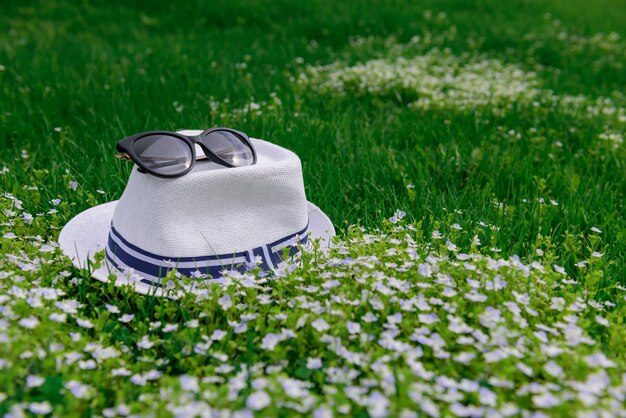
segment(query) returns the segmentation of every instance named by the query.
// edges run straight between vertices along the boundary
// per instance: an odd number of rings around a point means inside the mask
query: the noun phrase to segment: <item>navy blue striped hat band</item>
[[[161,287],[163,278],[170,271],[174,269],[185,276],[207,278],[220,278],[223,270],[233,270],[244,272],[256,266],[256,260],[260,260],[259,267],[264,270],[273,270],[284,262],[285,255],[291,257],[299,252],[298,244],[306,244],[308,240],[308,222],[306,227],[297,233],[286,236],[276,241],[237,253],[192,257],[173,257],[154,254],[144,250],[129,242],[111,225],[106,248],[106,258],[117,270],[122,271],[132,269],[142,277],[141,282],[153,286]]]

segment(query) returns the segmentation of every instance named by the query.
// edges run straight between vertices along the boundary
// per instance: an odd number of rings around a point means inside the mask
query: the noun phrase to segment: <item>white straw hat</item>
[[[319,208],[306,200],[300,159],[291,151],[259,139],[251,139],[257,153],[257,164],[230,169],[209,161],[198,161],[190,172],[180,177],[166,179],[140,172],[134,168],[120,200],[93,207],[79,214],[67,223],[59,235],[60,248],[79,269],[100,250],[105,250],[106,261],[91,275],[101,281],[107,281],[110,273],[117,275],[116,284],[133,284],[139,293],[163,294],[161,279],[170,270],[175,269],[185,276],[218,279],[224,269],[244,271],[257,261],[264,270],[272,270],[282,264],[284,253],[296,254],[298,250],[298,243],[305,243],[310,239],[319,239],[322,246],[328,246],[335,232],[331,221]],[[179,131],[186,135],[198,135],[201,131]]]

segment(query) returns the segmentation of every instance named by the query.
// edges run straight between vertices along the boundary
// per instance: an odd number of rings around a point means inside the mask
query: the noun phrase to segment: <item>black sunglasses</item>
[[[132,160],[138,165],[139,171],[149,173],[159,177],[169,178],[181,176],[189,172],[193,167],[197,159],[208,159],[214,162],[227,167],[241,167],[255,164],[257,159],[256,152],[248,136],[244,133],[230,128],[219,127],[206,130],[196,136],[183,135],[182,133],[165,131],[153,131],[136,134],[121,140],[116,147],[118,153],[116,157],[123,160]],[[195,148],[195,143],[201,147],[205,155],[197,158]]]

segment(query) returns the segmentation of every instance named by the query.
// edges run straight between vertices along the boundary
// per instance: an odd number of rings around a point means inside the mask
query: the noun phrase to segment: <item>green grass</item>
[[[12,295],[10,287],[53,286],[86,306],[77,315],[93,320],[97,327],[90,330],[49,322],[46,332],[25,331],[14,323],[34,309],[19,299],[13,317],[4,310],[0,330],[12,343],[3,343],[6,375],[0,386],[7,399],[0,413],[21,402],[49,400],[58,416],[99,414],[103,407],[135,402],[134,413],[143,410],[160,388],[176,387],[178,374],[211,376],[216,366],[213,356],[180,356],[180,351],[201,341],[200,334],[183,327],[184,321],[199,317],[208,336],[239,318],[213,304],[224,292],[255,305],[256,290],[217,289],[198,307],[189,301],[178,306],[94,283],[55,253],[50,265],[36,261],[32,235],[53,242],[63,224],[84,209],[120,197],[131,168],[114,158],[114,145],[123,137],[146,130],[230,126],[294,150],[302,160],[307,197],[327,213],[344,239],[351,224],[393,233],[386,220],[400,207],[421,232],[413,235],[423,254],[451,255],[446,248],[426,247],[435,228],[463,250],[505,259],[518,254],[527,264],[537,259],[549,272],[536,275],[548,285],[519,277],[517,272],[503,273],[515,289],[532,293],[531,305],[545,325],[568,320],[548,310],[551,297],[563,297],[571,304],[577,296],[610,303],[602,314],[612,321],[608,330],[596,323],[589,305],[581,312],[581,325],[618,367],[609,370],[614,384],[626,364],[622,351],[625,335],[623,294],[619,288],[626,276],[626,143],[604,139],[606,133],[622,139],[626,134],[626,9],[620,1],[511,1],[344,2],[283,0],[250,2],[70,1],[27,1],[4,4],[0,24],[0,171],[0,187],[23,203],[21,207],[5,195],[0,208],[7,209],[0,230],[1,254],[21,255],[37,266],[32,272],[7,257],[0,259],[0,295]],[[261,318],[252,332],[228,335],[219,349],[240,372],[242,365],[290,363],[280,373],[312,383],[311,391],[337,413],[344,402],[353,403],[349,414],[377,414],[370,408],[326,391],[328,374],[303,367],[302,358],[321,356],[325,367],[349,367],[307,329],[274,353],[260,353],[263,334],[281,332],[268,318],[280,311],[288,313],[289,326],[294,327],[300,313],[289,312],[288,301],[308,293],[295,289],[297,276],[269,283],[269,291],[279,302],[255,313]],[[107,385],[112,365],[106,362],[94,373],[58,366],[50,359],[19,358],[19,353],[61,341],[69,351],[68,331],[86,333],[86,339],[117,347],[132,347],[156,319],[180,324],[180,329],[149,355],[168,362],[157,366],[167,377],[144,387],[122,382],[118,390]],[[474,72],[483,80],[489,71],[507,78],[514,67],[533,86],[518,95],[494,93],[481,104],[464,105],[454,98],[454,88],[467,88],[470,95],[483,94],[470,85],[428,85],[425,75],[437,65],[461,80],[476,63],[487,66]],[[481,362],[466,367],[443,360],[428,352],[422,361],[428,370],[443,370],[455,378],[512,378],[517,388],[532,380],[543,383],[553,379],[538,372],[531,378],[514,370],[515,362],[491,369]],[[377,380],[392,375],[400,389],[388,393],[392,414],[417,407],[402,382],[414,383],[405,363],[394,358],[388,371],[362,366],[363,375]],[[386,80],[377,70],[398,68],[398,57],[414,63],[434,50],[439,51],[410,86],[405,72]],[[99,395],[81,401],[59,391],[64,382],[85,378]],[[508,401],[523,409],[537,409],[531,398],[496,389],[500,408]],[[206,381],[207,402],[218,408],[227,408],[225,388]],[[356,300],[376,282],[369,277],[364,284],[343,283],[339,293]],[[105,301],[137,316],[129,326],[113,321],[104,307]],[[255,369],[231,404],[233,410],[243,408],[253,380],[264,374]],[[346,250],[353,257],[371,253],[382,259],[388,248],[355,244]],[[559,280],[551,264],[563,266],[577,285],[549,287]],[[591,373],[580,361],[564,371],[567,378],[583,380]],[[31,390],[20,384],[30,373],[48,376],[45,385]],[[381,265],[381,269],[411,283],[429,280],[413,271],[399,273]],[[120,356],[135,374],[148,369],[133,366],[141,355],[132,350]],[[313,266],[304,270],[305,285],[325,282]],[[419,323],[407,313],[402,336],[410,336]],[[465,273],[443,261],[442,269],[461,281]],[[383,323],[361,324],[371,335],[381,336]],[[508,293],[487,302],[498,308],[515,297]],[[368,308],[358,312],[345,308],[346,317],[358,323]],[[384,349],[363,344],[363,352],[380,358]],[[528,354],[532,366],[541,371],[546,358]],[[568,348],[577,362],[592,348]],[[568,416],[572,411],[558,405],[545,413]],[[260,103],[262,114],[243,111],[250,102]],[[21,221],[21,213],[40,214],[31,225]],[[397,301],[385,300],[387,315],[399,310]],[[473,326],[480,324],[470,308],[465,319]],[[56,275],[66,269],[78,284]],[[470,243],[476,234],[483,243],[481,250]],[[429,107],[414,104],[425,97],[432,99]],[[333,90],[338,76],[345,95]],[[51,199],[63,201],[51,215]],[[272,409],[268,414],[288,414],[290,409]],[[592,260],[588,269],[575,266],[583,260]],[[318,301],[329,300],[329,295],[310,296]],[[177,402],[189,401],[175,389]],[[267,388],[274,400],[284,396]],[[358,74],[361,63],[372,71]],[[71,180],[80,184],[75,191],[68,187]],[[462,402],[476,403],[472,393]],[[449,229],[458,222],[464,231]],[[445,337],[442,324],[433,326]],[[1,238],[10,231],[18,238]],[[407,299],[420,293],[413,288]]]

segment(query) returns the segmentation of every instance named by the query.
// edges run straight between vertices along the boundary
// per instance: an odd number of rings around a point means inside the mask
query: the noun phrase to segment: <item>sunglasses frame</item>
[[[251,149],[253,156],[253,161],[251,165],[257,164],[257,155],[254,147],[247,134],[230,128],[222,127],[215,127],[203,131],[198,136],[188,136],[178,132],[164,131],[152,131],[144,132],[130,136],[118,142],[116,146],[117,151],[116,158],[123,160],[132,160],[139,168],[140,172],[148,173],[161,178],[173,178],[183,176],[192,170],[197,160],[208,159],[218,164],[231,168],[246,167],[244,166],[236,166],[229,163],[222,159],[214,153],[205,145],[201,142],[207,135],[217,131],[226,131],[238,137],[246,145]],[[192,157],[190,166],[182,172],[173,174],[164,174],[155,172],[142,163],[138,155],[134,152],[133,145],[137,140],[152,135],[167,135],[182,140],[191,149]],[[195,147],[197,143],[203,150],[205,157],[197,157]]]

